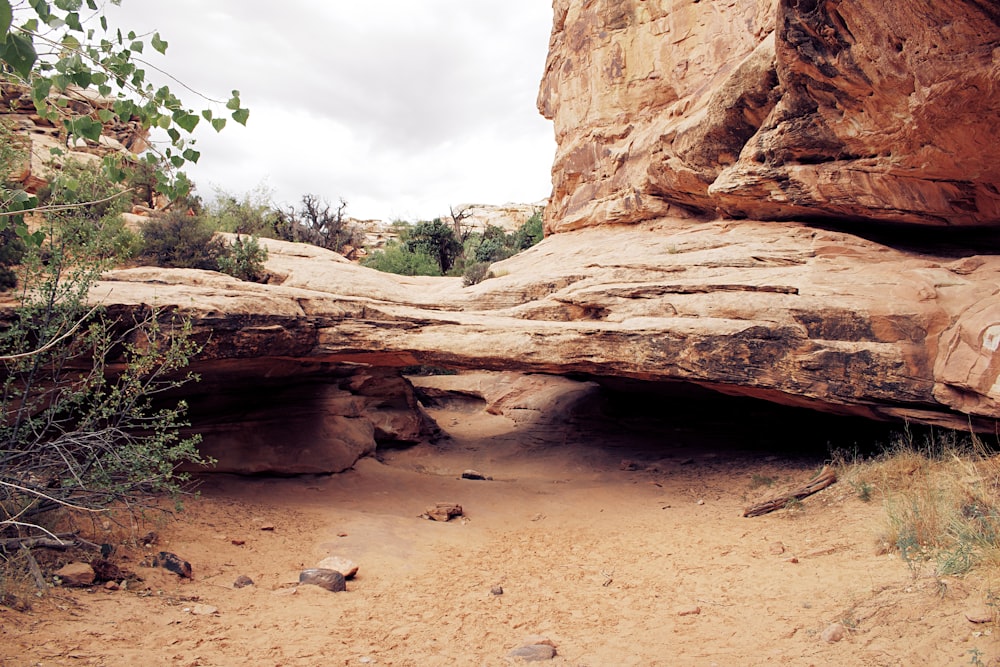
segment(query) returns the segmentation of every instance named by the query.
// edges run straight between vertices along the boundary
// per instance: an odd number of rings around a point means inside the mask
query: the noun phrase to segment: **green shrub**
[[[396,242],[388,244],[383,250],[377,250],[362,260],[361,265],[383,272],[407,275],[442,276],[440,268],[436,260],[423,251],[413,251],[403,244]]]
[[[26,248],[24,243],[16,234],[13,226],[0,227],[0,291],[9,290],[17,285],[17,276],[12,267],[18,265],[24,255]]]
[[[218,231],[262,237],[285,238],[278,233],[279,213],[269,204],[270,192],[260,186],[240,198],[221,192],[217,193],[216,199],[207,208],[205,214],[211,226]]]
[[[99,165],[71,160],[60,166],[56,176],[37,193],[41,206],[68,207],[45,213],[45,224],[56,243],[70,251],[69,260],[73,255],[106,260],[115,263],[132,257],[139,248],[139,239],[126,226],[121,214],[131,209],[132,201],[130,193],[107,179]]]
[[[540,242],[544,238],[543,223],[543,209],[539,209],[513,234],[512,244],[517,252],[528,248]]]
[[[219,258],[227,253],[225,244],[214,236],[215,231],[203,216],[193,216],[180,212],[173,211],[166,214],[153,217],[142,226],[142,256],[157,266],[173,268],[193,268],[211,270],[219,270]]]
[[[253,236],[245,238],[237,236],[233,243],[226,248],[227,252],[218,257],[219,270],[241,280],[256,282],[266,282],[267,274],[264,265],[268,256],[267,249],[261,246],[257,238]]]
[[[477,284],[487,279],[494,277],[490,269],[490,262],[477,262],[469,266],[465,271],[463,277],[463,286],[469,286]]]

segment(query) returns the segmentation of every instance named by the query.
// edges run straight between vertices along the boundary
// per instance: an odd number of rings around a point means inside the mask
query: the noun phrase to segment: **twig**
[[[795,500],[800,500],[814,494],[836,482],[836,472],[828,466],[824,466],[819,473],[803,486],[787,494],[752,506],[746,509],[743,514],[744,517],[756,517],[776,510],[785,508],[789,503]]]
[[[42,347],[31,351],[19,354],[0,356],[0,361],[10,361],[22,358],[34,356],[42,353],[53,347],[65,339],[73,335],[93,313],[97,311],[102,305],[98,304],[91,309],[88,313],[78,320],[74,326],[68,331],[60,336],[50,341]],[[0,216],[4,215],[0,212]]]
[[[22,543],[21,545],[21,549],[28,563],[29,569],[35,581],[36,587],[41,591],[46,591],[46,584],[39,566],[32,554],[29,547]]]
[[[56,212],[66,210],[71,210],[86,206],[94,205],[108,202],[121,197],[134,191],[134,188],[123,190],[117,193],[101,199],[75,204],[48,205],[15,211],[0,212],[0,218],[18,216],[26,214],[35,213]]]
[[[80,506],[55,498],[38,491],[8,482],[0,481],[0,486],[4,486],[56,503],[67,508],[85,512],[96,513],[100,513],[107,512],[107,509],[97,509]],[[0,525],[9,524],[13,524],[34,527],[32,524],[22,524],[12,521],[0,521]]]

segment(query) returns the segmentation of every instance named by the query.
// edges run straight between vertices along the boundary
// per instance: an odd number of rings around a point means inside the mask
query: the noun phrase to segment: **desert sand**
[[[508,652],[539,635],[554,644],[558,655],[547,664],[580,666],[889,665],[992,665],[999,654],[994,623],[972,624],[965,613],[982,607],[997,584],[976,573],[963,579],[935,577],[932,565],[913,567],[878,544],[884,513],[879,497],[864,503],[847,483],[840,482],[793,507],[753,519],[741,516],[746,505],[808,480],[827,459],[828,419],[806,415],[800,422],[765,407],[736,413],[725,403],[621,407],[609,418],[606,407],[583,401],[563,414],[517,419],[485,412],[480,401],[443,401],[430,411],[449,437],[409,449],[384,451],[340,475],[282,479],[207,475],[175,520],[159,526],[156,545],[119,550],[120,564],[143,578],[123,590],[55,588],[25,613],[0,607],[0,665],[15,667],[34,665],[264,665],[277,667],[335,665],[508,665]],[[344,593],[297,585],[298,573],[331,554],[349,558],[361,568]],[[162,550],[178,554],[194,566],[191,580],[138,565],[145,553]],[[460,503],[466,516],[443,523],[419,517],[438,501]],[[840,641],[826,641],[823,634],[835,623],[845,630]],[[493,478],[480,482],[460,478],[468,468]],[[232,585],[240,574],[252,578],[256,585],[236,589]]]

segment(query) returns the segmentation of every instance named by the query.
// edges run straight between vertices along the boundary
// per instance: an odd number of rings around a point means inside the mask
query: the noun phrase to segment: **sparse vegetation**
[[[494,277],[490,269],[490,262],[477,262],[467,267],[463,275],[463,286],[471,286],[477,284],[488,278]]]
[[[256,282],[264,282],[268,276],[264,266],[268,256],[267,248],[261,246],[257,237],[252,236],[244,237],[238,235],[227,248],[227,252],[218,258],[218,264],[221,271],[242,280]]]
[[[468,217],[466,209],[451,212],[452,224],[447,224],[440,219],[411,225],[404,223],[394,225],[394,230],[399,236],[399,241],[373,253],[363,260],[362,265],[382,271],[407,275],[439,275],[462,276],[464,285],[469,286],[502,274],[490,270],[490,264],[510,257],[542,240],[542,209],[537,210],[515,233],[507,233],[500,227],[489,225],[481,232],[468,231],[461,223]],[[428,271],[427,257],[438,266],[436,271]]]
[[[194,378],[183,370],[196,350],[188,322],[159,311],[137,309],[127,315],[114,315],[89,302],[89,291],[102,272],[131,258],[137,250],[137,236],[126,228],[120,214],[136,200],[150,204],[154,193],[172,204],[186,201],[192,184],[178,169],[200,157],[187,136],[203,120],[219,131],[228,123],[218,109],[188,110],[167,86],[155,87],[146,80],[147,63],[138,59],[146,46],[162,54],[168,46],[158,33],[140,36],[108,25],[103,5],[93,2],[0,2],[0,81],[32,99],[34,117],[54,128],[64,145],[49,150],[56,174],[36,197],[18,183],[0,182],[0,227],[3,244],[0,260],[0,281],[16,304],[0,322],[0,551],[7,567],[0,567],[0,603],[18,605],[6,596],[19,559],[39,589],[46,587],[30,548],[38,538],[58,539],[56,532],[74,517],[91,517],[113,506],[133,511],[144,505],[149,493],[181,491],[185,479],[175,471],[180,461],[200,462],[196,436],[183,437],[185,403],[156,398]],[[92,165],[72,163],[66,156],[68,147],[99,148],[107,125],[133,129],[138,137],[151,127],[166,131],[142,158],[111,151]],[[5,180],[15,170],[19,142],[0,136],[0,172]],[[245,124],[249,115],[235,90],[226,102],[217,103],[238,123]]]
[[[936,572],[942,575],[962,575],[979,565],[1000,566],[1000,456],[990,450],[978,435],[938,430],[928,430],[917,435],[908,427],[894,439],[883,451],[867,461],[859,460],[843,466],[844,456],[840,457],[844,476],[862,501],[867,501],[877,496],[884,502],[885,524],[881,540],[899,553],[915,573],[926,563],[934,563]]]

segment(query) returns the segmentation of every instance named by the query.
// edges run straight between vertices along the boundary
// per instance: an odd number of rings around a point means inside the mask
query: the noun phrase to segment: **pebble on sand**
[[[331,592],[339,592],[346,591],[346,583],[343,574],[335,570],[319,568],[312,568],[301,571],[299,578],[299,584],[315,585]]]
[[[358,569],[358,565],[349,559],[338,556],[329,556],[320,561],[316,568],[334,570],[341,573],[345,579],[352,579],[357,573]]]
[[[826,628],[821,634],[821,639],[828,643],[833,643],[841,641],[846,635],[846,629],[841,623],[833,623]]]
[[[542,661],[554,659],[556,653],[555,648],[549,645],[539,644],[532,644],[514,649],[507,654],[507,657],[526,662]]]

